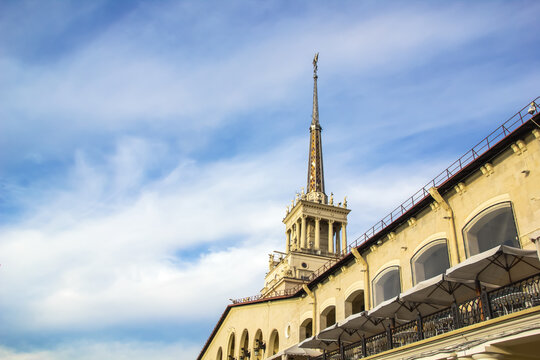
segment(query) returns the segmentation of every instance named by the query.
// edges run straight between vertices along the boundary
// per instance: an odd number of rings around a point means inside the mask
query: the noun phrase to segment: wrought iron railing
[[[366,338],[366,356],[370,356],[387,350],[391,348],[389,343],[389,339],[386,332]]]
[[[372,336],[355,343],[349,344],[343,347],[341,360],[354,360],[374,355],[392,349],[407,345],[464,327],[480,323],[487,320],[514,313],[540,305],[540,273],[531,277],[500,288],[487,293],[482,291],[480,296],[439,311],[428,316],[422,317],[396,327],[388,327],[386,331]],[[315,360],[330,359],[327,353],[316,357]]]
[[[477,144],[414,194],[368,230],[350,243],[342,254],[336,258],[329,261],[311,274],[308,279],[302,279],[306,282],[310,282],[329,269],[345,256],[351,252],[352,248],[356,248],[376,235],[430,195],[429,189],[433,187],[439,187],[450,179],[509,135],[534,116],[538,114],[538,109],[529,113],[529,105],[535,102],[537,109],[540,101],[540,95],[525,106]],[[234,304],[245,302],[241,300],[252,301],[262,299],[260,295],[233,300]],[[302,283],[294,288],[290,289],[291,295],[296,293],[302,289]],[[263,298],[269,298],[268,295]]]
[[[419,331],[419,321],[412,321],[405,324],[391,329],[392,335],[392,344],[394,348],[402,346],[420,340],[422,336],[422,331]]]
[[[455,329],[454,318],[455,318],[453,310],[452,308],[448,308],[425,317],[422,320],[422,338],[428,338],[442,334],[454,329]]]

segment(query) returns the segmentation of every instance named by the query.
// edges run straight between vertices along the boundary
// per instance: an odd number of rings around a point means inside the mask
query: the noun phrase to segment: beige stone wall
[[[374,278],[387,267],[396,265],[400,267],[401,285],[401,292],[413,286],[410,258],[423,246],[436,239],[447,238],[450,257],[452,253],[452,246],[457,245],[458,258],[451,258],[450,266],[467,258],[462,232],[463,227],[477,214],[489,206],[504,201],[510,201],[514,212],[520,243],[523,248],[534,249],[534,245],[527,236],[540,228],[540,140],[530,133],[517,148],[517,152],[509,148],[490,161],[493,167],[491,172],[476,171],[463,181],[462,187],[442,195],[452,210],[451,214],[441,206],[428,207],[415,216],[415,221],[405,222],[379,245],[373,246],[360,254],[367,260],[370,286]],[[315,298],[308,296],[286,300],[272,301],[257,304],[233,307],[206,351],[202,359],[215,359],[219,347],[223,348],[223,360],[227,355],[227,345],[231,332],[236,334],[236,346],[234,357],[239,359],[240,337],[246,328],[250,337],[250,350],[253,358],[253,337],[259,328],[262,332],[264,341],[269,345],[269,337],[274,328],[279,334],[279,346],[280,350],[298,343],[300,323],[315,314],[315,333],[321,330],[320,314],[330,306],[335,306],[337,322],[345,318],[345,300],[353,293],[364,288],[364,279],[365,269],[361,262],[352,261],[347,266],[339,270],[312,289]],[[285,333],[290,325],[290,330],[287,338]]]
[[[444,207],[427,208],[416,216],[414,225],[406,222],[393,232],[393,236],[386,237],[380,246],[372,246],[370,250],[363,254],[366,258],[369,266],[370,282],[382,271],[390,266],[396,265],[400,267],[401,292],[413,286],[411,259],[420,248],[433,240],[444,238],[448,240],[449,253],[451,253],[453,230],[455,233],[459,260],[450,258],[450,266],[466,259],[466,248],[462,230],[472,218],[488,207],[503,202],[510,202],[513,209],[520,243],[523,248],[534,249],[534,245],[527,236],[540,228],[540,140],[530,134],[522,140],[526,147],[526,151],[515,152],[509,148],[492,160],[493,172],[486,175],[478,170],[465,179],[459,193],[455,188],[442,196],[452,209],[454,221]]]
[[[336,306],[336,321],[344,319],[346,298],[357,290],[363,289],[363,280],[358,277],[362,265],[354,263],[349,267],[343,268],[333,277],[314,289],[315,300],[309,296],[283,300],[271,301],[249,305],[233,307],[211,343],[203,359],[215,359],[219,348],[222,347],[223,359],[226,360],[227,347],[231,334],[234,333],[236,343],[234,357],[238,360],[240,353],[240,338],[245,329],[249,333],[249,349],[252,354],[251,359],[255,359],[253,353],[254,337],[258,330],[262,331],[263,339],[267,345],[267,351],[264,358],[270,355],[268,350],[270,337],[273,330],[277,330],[279,337],[279,350],[295,345],[300,341],[300,326],[305,319],[313,318],[314,303],[317,316],[315,322],[316,332],[320,331],[320,314],[329,306]],[[287,330],[288,326],[290,329],[287,336]]]

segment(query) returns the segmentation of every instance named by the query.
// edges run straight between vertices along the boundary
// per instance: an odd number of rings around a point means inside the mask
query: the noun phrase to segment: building
[[[540,346],[540,265],[536,251],[540,252],[540,216],[540,117],[536,108],[537,99],[522,109],[354,242],[347,243],[347,201],[337,203],[325,193],[321,133],[318,114],[316,57],[314,61],[313,113],[310,134],[307,188],[292,202],[283,221],[286,230],[285,251],[270,255],[268,271],[260,295],[236,300],[226,308],[200,353],[198,360],[256,360],[279,356],[294,358],[294,352],[287,350],[320,333],[327,350],[318,358],[337,359],[373,358],[381,359],[537,359]],[[407,307],[407,295],[418,295],[438,275],[445,284],[453,284],[461,292],[452,293],[453,301],[446,303],[430,294],[416,300],[415,307]],[[352,318],[369,320],[364,327],[353,328],[336,342],[322,336],[334,324],[333,331],[340,331]],[[473,278],[454,281],[439,274],[464,270]],[[501,268],[505,279],[490,284],[479,275],[485,276],[495,276]],[[502,258],[510,261],[495,270],[490,267]],[[488,261],[483,269],[475,270],[481,261]]]

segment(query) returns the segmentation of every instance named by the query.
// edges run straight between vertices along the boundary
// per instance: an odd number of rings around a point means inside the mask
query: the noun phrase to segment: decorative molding
[[[515,142],[517,143],[512,144],[511,147],[515,154],[520,155],[524,152],[527,151],[527,147],[524,141],[523,140],[519,140]]]
[[[493,205],[504,202],[511,202],[511,199],[509,194],[502,194],[485,201],[472,210],[462,223],[466,224],[473,218],[483,210]]]
[[[457,194],[462,195],[465,191],[466,193],[466,187],[464,183],[463,182],[459,182],[454,188]]]
[[[487,177],[494,173],[494,168],[492,164],[491,163],[487,163],[480,167],[481,173]]]

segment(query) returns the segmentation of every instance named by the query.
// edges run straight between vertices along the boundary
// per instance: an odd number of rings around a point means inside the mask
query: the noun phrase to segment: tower
[[[269,271],[265,278],[265,286],[261,292],[262,297],[292,288],[308,279],[311,273],[330,260],[347,253],[347,240],[346,229],[348,212],[346,199],[335,206],[332,193],[329,199],[325,192],[324,179],[321,128],[319,121],[318,96],[317,84],[318,58],[318,52],[313,59],[314,80],[312,120],[310,127],[310,138],[308,158],[307,193],[303,190],[292,202],[284,218],[286,241],[285,251],[270,254],[269,263]]]

